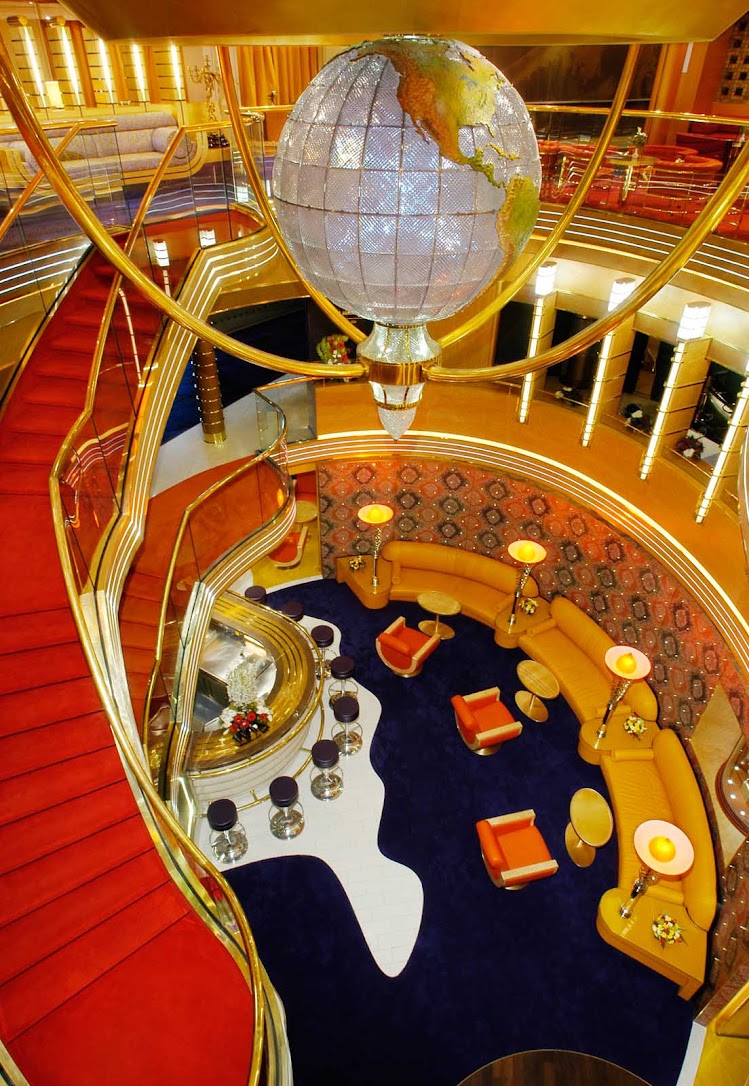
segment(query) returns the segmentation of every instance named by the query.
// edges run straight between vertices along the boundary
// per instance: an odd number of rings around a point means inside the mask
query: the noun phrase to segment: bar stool
[[[354,696],[344,695],[335,700],[333,707],[333,711],[336,722],[331,731],[332,739],[340,753],[345,756],[352,755],[358,752],[363,745],[362,728],[358,722],[359,712],[359,702]]]
[[[267,591],[262,585],[254,585],[244,589],[244,595],[246,599],[259,604],[265,604],[267,596]]]
[[[330,662],[330,675],[333,681],[330,686],[328,696],[331,707],[337,699],[346,695],[356,697],[358,693],[358,687],[352,678],[355,672],[355,660],[349,655],[339,655]]]
[[[322,739],[315,742],[311,748],[312,762],[310,789],[315,798],[325,801],[335,799],[342,793],[344,785],[342,769],[339,764],[339,749],[334,741]]]
[[[289,601],[281,606],[280,611],[289,618],[296,622],[300,622],[305,613],[303,604],[298,601]]]
[[[328,678],[330,674],[330,657],[327,651],[333,643],[334,637],[334,630],[328,625],[323,624],[315,626],[311,629],[310,634],[321,653],[323,664],[323,677]]]
[[[210,843],[215,858],[222,863],[232,863],[244,856],[248,847],[248,841],[244,827],[238,821],[237,809],[235,803],[229,799],[219,799],[212,802],[207,809],[207,820],[211,830]]]
[[[301,833],[304,827],[304,812],[298,801],[298,783],[293,777],[285,776],[276,777],[271,783],[269,790],[271,805],[269,812],[270,831],[278,839],[291,839]]]

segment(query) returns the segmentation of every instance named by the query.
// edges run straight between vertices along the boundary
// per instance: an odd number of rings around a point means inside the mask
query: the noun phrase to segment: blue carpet
[[[616,884],[616,844],[613,838],[589,869],[576,869],[563,847],[570,797],[577,788],[590,785],[607,794],[601,772],[577,756],[577,720],[561,698],[551,702],[548,724],[525,721],[523,734],[492,757],[480,758],[467,751],[455,732],[449,696],[498,684],[509,707],[520,684],[514,670],[523,653],[498,649],[489,629],[462,616],[449,619],[457,638],[440,646],[417,679],[403,681],[387,670],[375,654],[374,636],[400,613],[413,625],[425,615],[415,604],[392,604],[379,613],[365,610],[346,587],[326,580],[273,593],[270,603],[299,598],[310,615],[334,622],[342,629],[342,649],[357,658],[357,676],[382,702],[382,716],[372,744],[372,764],[385,783],[385,805],[378,840],[383,853],[417,872],[425,891],[424,915],[414,952],[400,977],[388,978],[375,966],[341,886],[326,864],[307,856],[265,861],[237,869],[228,875],[246,910],[262,960],[286,1007],[296,1086],[455,1085],[470,1072],[503,1055],[538,1047],[579,1050],[620,1064],[655,1086],[675,1086],[689,1034],[693,1009],[677,996],[676,986],[605,944],[594,930],[597,904],[602,892]],[[516,893],[495,889],[484,870],[473,825],[477,819],[532,807],[560,871]]]

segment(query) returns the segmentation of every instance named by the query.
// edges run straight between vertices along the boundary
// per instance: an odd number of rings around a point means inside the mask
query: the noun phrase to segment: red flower
[[[233,724],[238,726],[244,724],[244,715],[238,712],[233,719]]]
[[[251,711],[247,713],[247,720],[250,724],[251,723],[256,720],[256,716],[257,714],[253,711]]]

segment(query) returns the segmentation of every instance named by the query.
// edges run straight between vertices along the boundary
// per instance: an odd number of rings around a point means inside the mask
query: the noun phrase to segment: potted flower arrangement
[[[518,609],[528,616],[532,616],[538,608],[538,600],[530,597],[522,597],[518,603]]]
[[[350,338],[339,333],[325,336],[316,346],[316,351],[319,358],[324,362],[331,365],[350,363],[350,357],[346,346]]]
[[[650,434],[652,427],[652,421],[648,413],[643,410],[637,403],[631,403],[626,405],[623,411],[623,415],[627,421],[627,425],[634,429],[646,434]]]
[[[221,712],[220,719],[231,736],[239,745],[244,745],[260,737],[269,730],[271,715],[259,696],[257,689],[257,679],[262,664],[255,658],[242,658],[227,676],[227,691],[230,705]]]
[[[356,555],[349,559],[349,569],[355,572],[360,571],[364,567],[365,563],[364,557],[360,555]]]
[[[643,719],[635,713],[631,713],[623,722],[623,729],[629,734],[640,739],[647,729]]]
[[[678,924],[675,919],[666,913],[661,913],[655,919],[652,924],[652,929],[654,936],[662,947],[683,942],[683,930]]]
[[[674,447],[676,452],[688,459],[700,459],[704,448],[704,442],[698,437],[689,433],[679,439]]]

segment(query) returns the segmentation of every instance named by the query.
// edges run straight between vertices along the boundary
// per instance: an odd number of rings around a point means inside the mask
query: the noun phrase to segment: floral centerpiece
[[[647,728],[642,717],[634,713],[631,713],[623,722],[623,729],[629,734],[639,739],[646,732]]]
[[[683,930],[678,924],[675,919],[666,913],[661,913],[653,920],[652,929],[654,936],[662,947],[683,942]]]
[[[538,600],[530,597],[522,597],[518,603],[518,609],[527,615],[532,616],[536,611],[538,607]]]
[[[349,566],[350,570],[355,572],[360,570],[364,567],[365,563],[364,557],[360,555],[356,555],[356,556],[349,558]]]
[[[700,438],[688,433],[688,434],[679,439],[674,448],[677,453],[688,459],[700,459],[704,449],[704,443]]]
[[[244,745],[260,737],[269,730],[271,715],[258,695],[257,682],[261,664],[257,658],[241,657],[239,662],[227,676],[227,691],[230,705],[222,711],[219,718],[236,743]]]
[[[627,421],[627,425],[634,429],[646,434],[650,434],[652,427],[652,420],[649,414],[642,409],[637,403],[629,403],[624,407],[623,414]]]
[[[339,334],[331,334],[320,340],[316,347],[316,351],[319,358],[328,365],[345,364],[351,361],[346,344],[349,342],[349,337]]]

